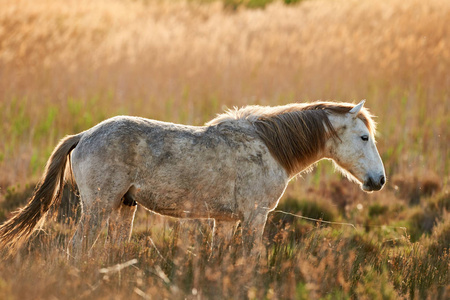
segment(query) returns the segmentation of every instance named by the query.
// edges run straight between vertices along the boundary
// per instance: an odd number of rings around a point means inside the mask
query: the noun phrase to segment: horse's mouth
[[[376,180],[369,176],[364,182],[362,185],[362,189],[366,192],[369,192],[378,191],[382,189],[385,183],[385,177],[386,176],[382,175]]]
[[[361,188],[364,192],[371,193],[374,191],[377,191],[372,188],[368,186],[364,183],[364,184],[361,185]]]

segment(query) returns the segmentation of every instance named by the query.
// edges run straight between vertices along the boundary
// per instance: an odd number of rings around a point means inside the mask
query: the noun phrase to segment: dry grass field
[[[367,98],[366,106],[378,117],[378,148],[385,164],[388,181],[382,192],[366,194],[334,172],[331,163],[321,162],[312,172],[292,181],[279,205],[280,210],[308,217],[354,225],[333,225],[301,219],[281,213],[272,213],[265,234],[267,256],[255,261],[242,259],[238,241],[214,259],[210,259],[211,226],[209,221],[178,221],[138,209],[132,241],[123,252],[104,247],[104,239],[97,242],[96,257],[77,263],[67,260],[65,248],[74,230],[77,214],[68,220],[64,216],[77,207],[75,196],[67,189],[62,207],[16,256],[1,259],[0,268],[0,299],[204,299],[231,298],[268,299],[444,299],[450,298],[450,203],[449,186],[450,158],[450,0],[304,0],[289,6],[277,1],[258,8],[259,1],[77,0],[0,0],[0,219],[1,223],[28,200],[53,148],[63,135],[78,133],[111,116],[125,114],[199,126],[227,108],[252,104],[276,105],[298,101],[331,100],[354,102]],[[127,262],[121,269],[110,267]]]

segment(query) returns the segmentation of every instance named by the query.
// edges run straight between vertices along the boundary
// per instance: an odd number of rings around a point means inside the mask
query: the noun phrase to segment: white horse
[[[51,207],[60,198],[66,173],[72,173],[80,193],[82,205],[82,216],[72,240],[74,256],[78,257],[83,253],[89,253],[104,226],[108,224],[108,239],[117,246],[129,240],[136,208],[140,205],[153,212],[179,218],[211,218],[215,220],[214,230],[218,245],[230,238],[237,224],[241,223],[243,242],[246,249],[261,241],[268,213],[275,209],[290,179],[321,159],[332,159],[348,178],[360,184],[363,190],[368,192],[382,189],[385,182],[385,173],[382,161],[375,145],[375,125],[370,114],[363,106],[363,101],[357,105],[345,103],[317,102],[309,104],[295,104],[273,107],[251,106],[233,110],[219,116],[204,126],[187,126],[135,117],[119,116],[106,120],[79,134],[65,137],[54,150],[48,162],[42,179],[29,203],[13,217],[0,226],[0,243],[4,248],[13,249],[30,235]]]

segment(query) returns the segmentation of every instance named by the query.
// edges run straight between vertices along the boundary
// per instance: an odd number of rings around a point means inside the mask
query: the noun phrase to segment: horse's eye
[[[369,139],[368,135],[364,135],[360,137],[362,138],[361,139],[364,141],[368,141]]]

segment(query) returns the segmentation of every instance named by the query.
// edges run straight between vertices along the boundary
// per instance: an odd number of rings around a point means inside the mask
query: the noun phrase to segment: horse
[[[386,182],[384,166],[375,144],[376,125],[371,114],[364,106],[365,99],[358,104],[329,102],[297,103],[279,106],[248,106],[229,110],[202,126],[190,126],[152,120],[139,117],[119,116],[108,119],[81,133],[67,136],[60,141],[49,158],[42,178],[28,204],[0,227],[0,246],[13,252],[39,226],[47,213],[60,199],[65,181],[72,177],[77,185],[81,199],[82,211],[79,223],[71,241],[73,256],[78,257],[83,254],[89,254],[103,228],[108,225],[107,240],[119,247],[130,240],[135,212],[138,205],[155,213],[176,218],[214,219],[213,237],[218,239],[212,243],[222,244],[229,240],[237,225],[241,226],[244,249],[258,249],[252,245],[261,244],[265,224],[269,213],[276,208],[290,180],[322,159],[332,160],[338,169],[349,179],[359,184],[364,192],[379,191]]]

